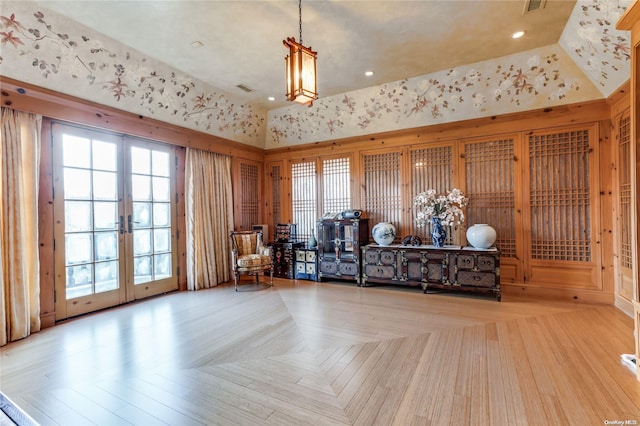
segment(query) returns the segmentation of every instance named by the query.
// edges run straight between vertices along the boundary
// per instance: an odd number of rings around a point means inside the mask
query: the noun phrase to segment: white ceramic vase
[[[392,223],[388,222],[380,222],[373,227],[372,231],[372,235],[375,242],[379,245],[384,246],[392,244],[395,238],[396,234],[396,228]]]
[[[497,236],[496,232],[494,228],[487,224],[475,224],[468,228],[466,233],[466,237],[469,244],[476,248],[485,249],[490,248],[496,240]]]

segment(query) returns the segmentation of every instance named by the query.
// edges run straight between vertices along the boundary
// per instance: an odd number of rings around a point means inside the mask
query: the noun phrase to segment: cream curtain
[[[230,157],[199,150],[188,148],[186,154],[185,198],[187,245],[187,278],[189,291],[213,287],[220,283],[230,281],[230,252],[229,233],[233,228],[233,207]]]
[[[1,107],[0,113],[2,157],[0,163],[1,194],[0,199],[0,253],[2,260],[0,267],[0,275],[2,279],[0,297],[0,315],[3,323],[0,332],[0,345],[23,338],[40,329],[40,321],[38,235],[38,183],[42,117]]]

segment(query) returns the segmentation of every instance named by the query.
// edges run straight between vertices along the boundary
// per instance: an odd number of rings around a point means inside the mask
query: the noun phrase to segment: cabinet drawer
[[[339,265],[334,261],[322,261],[320,264],[320,272],[322,273],[335,275],[336,274],[338,269],[337,265]]]
[[[486,272],[464,271],[458,271],[457,278],[457,283],[460,285],[472,286],[481,287],[494,287],[496,283],[496,276],[494,273]]]
[[[478,255],[477,260],[477,269],[481,271],[495,271],[496,263],[496,261],[495,257],[491,256],[482,255]]]
[[[401,253],[401,257],[403,261],[407,261],[410,262],[412,261],[421,262],[421,261],[423,257],[423,253],[419,251],[402,251]]]
[[[440,252],[431,252],[427,251],[425,252],[424,253],[424,258],[428,259],[429,260],[433,260],[437,261],[440,260],[444,260],[447,255],[446,253]]]
[[[305,273],[308,274],[312,274],[310,275],[316,274],[316,264],[314,263],[308,263],[306,264]]]
[[[395,270],[394,266],[388,265],[365,265],[364,267],[365,271],[365,275],[369,278],[386,278],[391,279],[395,277]]]
[[[301,273],[305,273],[306,271],[306,264],[304,263],[296,262],[296,272]]]
[[[389,250],[381,250],[372,249],[365,251],[364,263],[372,265],[378,264],[389,265],[394,265],[396,261],[396,252]]]
[[[359,265],[355,263],[344,262],[340,262],[338,266],[338,271],[340,275],[353,276],[359,276]]]
[[[458,268],[461,269],[465,269],[470,270],[474,268],[474,257],[473,255],[463,254],[459,254],[457,257],[457,261],[456,263]]]

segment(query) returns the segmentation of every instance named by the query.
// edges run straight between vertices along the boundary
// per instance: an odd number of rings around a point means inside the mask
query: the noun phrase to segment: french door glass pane
[[[66,167],[72,167],[89,168],[91,164],[91,153],[89,140],[85,138],[68,135],[64,135],[63,146],[63,165]]]
[[[85,265],[74,266],[66,268],[67,279],[66,288],[66,296],[68,300],[74,298],[92,294],[93,277],[91,265]]]
[[[167,252],[171,250],[170,243],[170,238],[171,238],[169,229],[154,229],[154,235],[153,233],[154,243],[154,252],[156,253],[163,252]]]
[[[103,232],[95,234],[95,258],[97,261],[112,260],[117,259],[118,249],[118,240],[116,232]]]
[[[151,180],[149,176],[133,175],[132,178],[132,196],[134,201],[151,201]]]
[[[72,265],[85,263],[89,263],[93,261],[93,237],[92,233],[75,233],[73,234],[67,234],[65,238],[66,259],[67,265]]]
[[[117,202],[94,202],[94,226],[95,230],[113,230],[117,229],[118,221],[117,222],[118,210],[118,206]]]
[[[130,152],[131,154],[131,169],[132,173],[136,174],[149,175],[151,171],[151,165],[150,150],[148,149],[137,147],[132,147]]]
[[[154,177],[153,180],[153,201],[169,201],[170,193],[169,195],[170,189],[170,178]]]
[[[152,158],[153,176],[159,176],[170,177],[170,164],[169,160],[170,158],[168,153],[159,151],[152,151]]]
[[[171,276],[171,256],[168,252],[167,254],[161,254],[154,256],[155,259],[154,266],[155,279],[167,278]]]
[[[133,218],[136,228],[147,228],[151,226],[151,203],[135,202],[133,204]]]
[[[91,216],[92,218],[91,209],[91,202],[81,201],[65,201],[65,232],[76,232],[89,231],[92,229]]]
[[[152,269],[151,271],[152,257],[150,256],[145,256],[141,257],[136,257],[134,260],[134,280],[135,284],[139,284],[151,281],[152,279]]]
[[[64,173],[64,185],[65,199],[91,199],[91,170],[85,170],[69,168],[65,168]]]
[[[134,230],[133,234],[134,236],[134,256],[145,255],[151,253],[151,234],[150,230]]]
[[[119,262],[115,260],[113,261],[95,263],[95,270],[96,292],[100,292],[114,290],[118,288],[118,270]]]
[[[109,142],[94,141],[93,150],[93,168],[99,170],[110,171],[114,172],[117,171],[117,149],[115,145]]]
[[[171,221],[170,212],[170,203],[154,203],[153,214],[153,226],[158,227],[170,226]]]
[[[93,171],[93,189],[94,199],[105,200],[117,200],[117,174],[113,172],[103,172]]]

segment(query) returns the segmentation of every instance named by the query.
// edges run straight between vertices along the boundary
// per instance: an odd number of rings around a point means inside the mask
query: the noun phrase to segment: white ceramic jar
[[[469,244],[476,248],[485,249],[490,248],[496,240],[497,236],[496,232],[494,228],[487,224],[475,224],[468,228],[466,233],[466,237]]]

